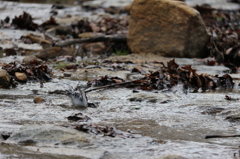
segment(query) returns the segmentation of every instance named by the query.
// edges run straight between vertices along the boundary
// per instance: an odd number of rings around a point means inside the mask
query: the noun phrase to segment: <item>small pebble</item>
[[[15,74],[16,78],[20,81],[24,81],[23,82],[27,81],[27,75],[25,73],[15,72]]]
[[[33,99],[34,103],[44,103],[46,101],[41,97],[34,97],[34,101]]]

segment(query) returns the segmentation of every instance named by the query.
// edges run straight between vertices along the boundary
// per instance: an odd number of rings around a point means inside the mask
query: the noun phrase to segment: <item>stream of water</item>
[[[160,93],[141,91],[137,93],[133,93],[131,89],[110,89],[91,92],[87,94],[89,101],[94,103],[99,107],[95,108],[89,108],[83,111],[73,108],[69,97],[65,95],[49,94],[49,92],[56,90],[64,90],[68,88],[68,85],[75,86],[80,82],[67,79],[55,79],[51,82],[45,83],[42,89],[38,83],[29,83],[24,85],[20,85],[14,89],[0,89],[0,114],[1,120],[0,125],[0,129],[3,134],[13,133],[13,137],[2,143],[0,150],[1,154],[0,158],[20,158],[48,158],[61,157],[74,158],[78,157],[87,158],[156,158],[165,155],[178,155],[187,158],[200,158],[219,159],[232,158],[234,154],[238,152],[239,141],[237,138],[215,139],[206,140],[204,136],[208,135],[239,134],[240,130],[238,122],[231,122],[225,119],[228,115],[235,114],[240,111],[238,101],[228,101],[224,99],[226,94],[235,98],[239,98],[239,89],[237,85],[232,92],[227,90],[202,93],[190,93],[186,94],[182,93],[182,86],[178,86],[171,92]],[[67,117],[80,112],[92,118],[88,123],[94,123],[100,125],[104,125],[113,126],[122,131],[127,132],[132,132],[138,136],[132,138],[110,137],[98,135],[89,135],[84,133],[78,132],[71,128],[65,129],[75,123],[68,122]],[[175,59],[180,64],[193,64],[200,72],[206,70],[206,66],[202,66],[190,59]],[[216,66],[208,68],[210,74],[218,74],[228,71],[225,67]],[[40,104],[34,104],[32,99],[36,96],[41,96],[47,102]],[[116,75],[124,77],[124,72],[117,72]],[[87,141],[83,143],[78,140],[79,136]],[[87,82],[80,79],[83,86]],[[235,75],[235,79],[239,79],[239,76]],[[50,135],[50,131],[56,132]],[[33,140],[34,144],[28,143]],[[69,138],[69,134],[74,137]],[[25,143],[24,146],[19,143]],[[234,81],[238,84],[238,80]],[[129,99],[137,99],[134,101]]]

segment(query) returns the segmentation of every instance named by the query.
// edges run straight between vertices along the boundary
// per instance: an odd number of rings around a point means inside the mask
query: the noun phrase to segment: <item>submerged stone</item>
[[[205,50],[205,46],[208,41],[209,37],[202,19],[198,11],[190,7],[183,2],[179,1],[167,0],[135,0],[132,5],[130,15],[128,40],[128,44],[132,52],[137,53],[161,53],[161,55],[173,57],[188,57],[190,58],[207,56],[207,52]]]

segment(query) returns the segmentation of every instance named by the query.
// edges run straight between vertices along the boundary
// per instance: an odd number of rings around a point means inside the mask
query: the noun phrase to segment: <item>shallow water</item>
[[[0,146],[1,157],[12,157],[14,156],[33,157],[36,152],[42,157],[52,158],[55,157],[63,157],[74,158],[78,156],[85,158],[99,158],[103,157],[122,158],[156,158],[168,154],[179,155],[188,158],[232,158],[234,153],[238,151],[239,142],[237,138],[219,139],[204,139],[206,135],[221,134],[238,134],[240,130],[239,124],[235,122],[232,123],[225,119],[229,111],[238,109],[238,102],[227,101],[223,98],[227,94],[233,97],[239,97],[239,92],[237,86],[232,93],[228,91],[219,92],[193,93],[183,94],[181,86],[176,87],[173,92],[158,92],[158,93],[142,91],[133,94],[131,89],[121,88],[95,91],[87,94],[89,101],[97,104],[98,108],[91,108],[81,111],[72,107],[69,97],[62,95],[47,93],[56,90],[63,90],[68,89],[68,85],[75,86],[80,82],[64,79],[55,79],[51,82],[47,83],[41,89],[38,83],[29,83],[25,85],[20,85],[14,89],[0,89],[0,111],[1,123],[0,121],[1,132],[8,133],[15,132],[19,132],[21,127],[24,131],[23,125],[36,125],[40,124],[43,128],[47,128],[49,124],[53,126],[69,126],[72,124],[65,118],[76,113],[81,112],[93,119],[89,123],[97,123],[100,125],[105,125],[114,126],[118,129],[127,132],[133,132],[141,136],[134,138],[115,138],[92,135],[86,136],[90,143],[85,145],[81,148],[73,144],[65,146],[61,145],[57,146],[55,142],[51,141],[47,144],[38,140],[37,145],[24,146],[12,144],[24,140],[20,137],[15,140],[11,139]],[[201,113],[212,108],[225,108],[222,112],[215,114],[214,115]],[[41,96],[47,101],[42,104],[34,104],[32,99],[36,96]],[[141,99],[141,102],[132,102],[128,100],[131,98]],[[182,64],[190,61],[190,59],[182,59]],[[83,81],[79,84],[85,85],[87,81]],[[28,136],[37,135],[31,132]],[[177,59],[177,61],[181,63],[181,59]],[[201,69],[201,64],[197,66]],[[217,73],[212,70],[212,74]],[[38,93],[34,95],[33,91]],[[75,131],[74,134],[79,134]]]

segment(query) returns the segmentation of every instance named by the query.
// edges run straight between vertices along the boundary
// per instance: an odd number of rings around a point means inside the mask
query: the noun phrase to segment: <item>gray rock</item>
[[[24,145],[34,145],[38,144],[45,145],[66,145],[70,146],[73,145],[78,146],[82,146],[88,144],[87,134],[78,131],[70,128],[68,128],[57,126],[50,125],[46,124],[47,125],[33,125],[23,126],[18,132],[14,132],[7,140],[8,143],[16,143]]]
[[[42,60],[33,55],[28,56],[24,57],[25,58],[21,61],[24,63],[36,63],[34,62],[38,63],[42,63]]]
[[[186,158],[181,156],[175,155],[165,155],[159,158],[156,159],[188,159]]]
[[[126,156],[125,154],[111,153],[107,151],[106,151],[102,154],[104,155],[99,158],[100,159],[124,159],[122,158],[126,159],[130,159],[133,157],[129,155],[130,156]]]
[[[67,51],[66,50],[59,47],[50,47],[52,48],[48,48],[41,51],[36,55],[36,57],[41,59],[44,60],[53,59],[57,57],[58,56],[69,55],[73,55]]]
[[[128,98],[129,101],[134,102],[141,102],[145,101],[149,103],[158,103],[156,102],[162,103],[166,103],[168,99],[164,96],[166,95],[159,94],[161,93],[157,94],[151,93],[151,94],[148,92],[150,94],[144,93],[133,94],[130,98]]]
[[[58,35],[72,35],[73,33],[71,27],[67,26],[57,26],[55,29],[55,34]]]
[[[7,71],[2,69],[0,69],[0,88],[6,88],[10,86],[11,78]]]
[[[159,53],[162,55],[172,57],[187,57],[191,58],[198,57],[203,57],[207,56],[205,49],[206,49],[206,44],[209,39],[205,26],[199,12],[189,6],[183,2],[179,1],[161,0],[135,0],[132,5],[130,13],[129,29],[128,40],[128,44],[132,52],[137,53]]]
[[[82,46],[84,51],[87,52],[97,54],[102,54],[106,48],[105,44],[102,42],[98,42],[94,43],[86,43],[82,45],[84,46]]]

